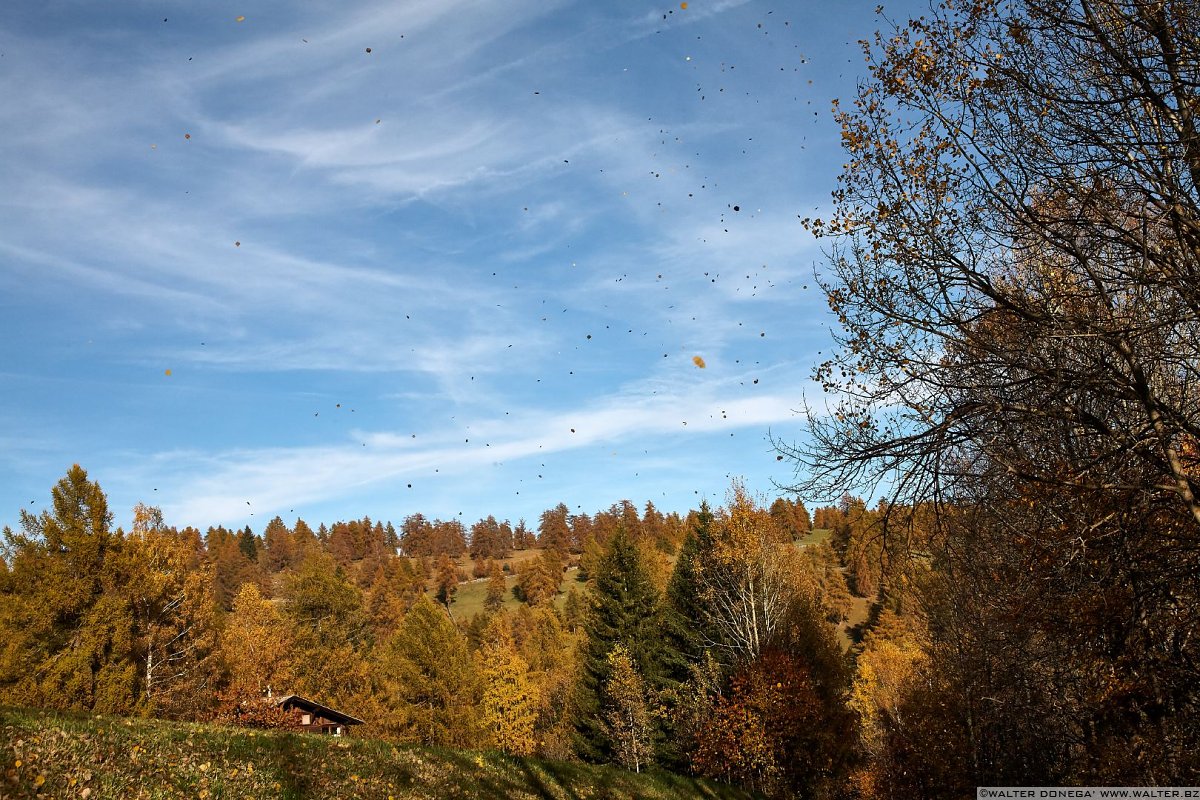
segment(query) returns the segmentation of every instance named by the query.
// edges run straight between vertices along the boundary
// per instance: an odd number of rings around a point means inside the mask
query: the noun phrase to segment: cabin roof
[[[290,694],[276,698],[276,705],[285,709],[298,707],[321,716],[331,721],[347,725],[364,724],[363,720],[336,710],[310,699],[294,694]]]

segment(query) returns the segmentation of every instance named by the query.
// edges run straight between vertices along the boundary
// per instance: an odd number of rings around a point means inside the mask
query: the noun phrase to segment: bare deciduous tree
[[[799,463],[806,496],[874,483],[887,488],[896,506],[938,508],[933,577],[925,583],[942,675],[956,690],[971,763],[981,776],[1163,780],[1194,771],[1200,666],[1195,630],[1200,558],[1200,305],[1200,6],[1180,0],[946,1],[918,20],[895,26],[864,45],[871,72],[851,107],[837,109],[847,158],[830,220],[808,220],[811,231],[830,240],[831,273],[822,282],[841,325],[839,354],[818,369],[817,378],[840,398],[830,414],[809,413],[809,439],[780,449]],[[1025,712],[1033,721],[1018,735],[1016,719]]]

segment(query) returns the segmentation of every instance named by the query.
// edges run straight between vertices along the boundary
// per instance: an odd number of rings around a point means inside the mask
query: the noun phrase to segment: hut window
[[[302,713],[302,725],[311,725],[311,714],[307,713]]]

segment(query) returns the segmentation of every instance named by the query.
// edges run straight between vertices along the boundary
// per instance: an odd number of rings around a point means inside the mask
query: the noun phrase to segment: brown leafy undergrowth
[[[557,800],[598,800],[704,798],[733,800],[750,796],[735,788],[666,773],[635,774],[614,768],[517,758],[493,752],[398,746],[383,741],[249,730],[225,726],[0,707],[0,798],[203,798],[359,798],[366,800],[433,798],[553,798]]]

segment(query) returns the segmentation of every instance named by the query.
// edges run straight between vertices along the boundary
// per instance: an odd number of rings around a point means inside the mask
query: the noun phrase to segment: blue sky
[[[692,0],[688,3],[420,0],[409,2],[17,2],[0,20],[0,520],[15,527],[19,510],[47,507],[50,487],[77,461],[104,487],[119,525],[139,500],[162,507],[169,524],[261,526],[275,514],[316,523],[365,516],[398,522],[412,512],[472,522],[486,514],[531,521],[559,501],[589,513],[624,498],[682,512],[704,498],[721,502],[732,475],[767,495],[794,479],[790,464],[777,461],[766,436],[798,437],[801,399],[822,403],[811,367],[828,348],[831,319],[812,278],[822,254],[797,219],[826,208],[841,161],[829,100],[849,96],[864,65],[855,42],[877,28],[873,2],[787,3]]]

